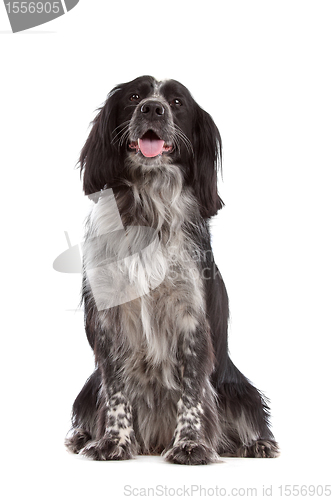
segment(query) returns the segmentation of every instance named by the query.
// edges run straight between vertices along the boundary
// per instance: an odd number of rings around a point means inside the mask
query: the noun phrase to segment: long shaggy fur
[[[208,221],[223,205],[217,191],[217,172],[221,157],[221,138],[212,118],[198,106],[186,88],[174,80],[159,82],[148,75],[113,88],[95,119],[80,159],[84,190],[95,202],[87,223],[82,294],[87,338],[95,354],[96,369],[74,402],[71,435],[65,440],[68,449],[96,460],[119,460],[131,458],[136,454],[161,454],[170,462],[182,464],[208,464],[220,455],[250,457],[273,457],[278,455],[278,447],[269,428],[269,408],[265,398],[231,362],[227,348],[228,298],[224,283],[214,261],[210,241]],[[142,141],[146,137],[164,141],[163,149],[151,157],[142,152]]]

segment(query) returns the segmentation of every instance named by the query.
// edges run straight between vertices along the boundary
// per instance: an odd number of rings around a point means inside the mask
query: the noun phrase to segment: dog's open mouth
[[[159,138],[157,134],[153,130],[149,130],[137,141],[132,141],[129,145],[129,149],[135,149],[137,153],[140,151],[144,156],[150,158],[158,156],[165,152],[169,152],[173,149],[173,145],[168,145],[164,140]]]

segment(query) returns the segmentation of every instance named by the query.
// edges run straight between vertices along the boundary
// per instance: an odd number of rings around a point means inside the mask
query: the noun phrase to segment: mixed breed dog
[[[206,464],[216,461],[219,456],[246,457],[276,457],[280,451],[269,427],[269,409],[265,398],[234,365],[228,354],[227,338],[228,320],[228,297],[224,283],[214,261],[210,240],[209,220],[224,205],[217,192],[217,176],[221,158],[221,137],[213,120],[194,100],[185,86],[173,80],[160,82],[147,75],[113,88],[96,117],[80,158],[84,192],[94,200],[88,220],[84,247],[82,299],[84,305],[86,335],[95,355],[96,368],[73,403],[72,430],[65,443],[70,451],[98,460],[127,460],[138,454],[162,454],[168,462],[180,464]],[[107,302],[119,293],[119,300]]]

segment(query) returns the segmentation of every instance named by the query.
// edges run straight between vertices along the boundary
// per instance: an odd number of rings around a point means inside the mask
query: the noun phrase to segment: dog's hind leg
[[[72,411],[72,428],[70,436],[65,439],[65,444],[69,451],[75,453],[79,453],[82,448],[92,439],[96,433],[97,423],[97,408],[99,403],[101,383],[101,379],[99,371],[97,369],[86,382],[84,386],[75,400]]]
[[[268,401],[246,378],[233,364],[229,358],[228,363],[223,383],[219,384],[217,388],[218,395],[221,427],[221,440],[219,450],[220,455],[224,455],[246,457],[253,457],[272,458],[279,455],[279,451],[278,446],[269,427],[269,412]]]

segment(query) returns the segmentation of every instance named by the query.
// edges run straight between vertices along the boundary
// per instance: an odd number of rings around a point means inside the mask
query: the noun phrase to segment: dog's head
[[[149,76],[142,76],[128,83],[119,85],[110,92],[104,105],[96,116],[89,136],[82,150],[80,160],[81,169],[84,173],[83,188],[87,195],[97,192],[105,186],[115,187],[125,183],[128,176],[128,165],[140,165],[142,170],[167,168],[170,163],[179,166],[184,177],[184,182],[192,187],[199,204],[202,216],[206,218],[215,215],[222,206],[222,202],[217,193],[217,172],[221,158],[221,139],[217,128],[211,117],[195,102],[186,87],[174,80],[159,82]]]

